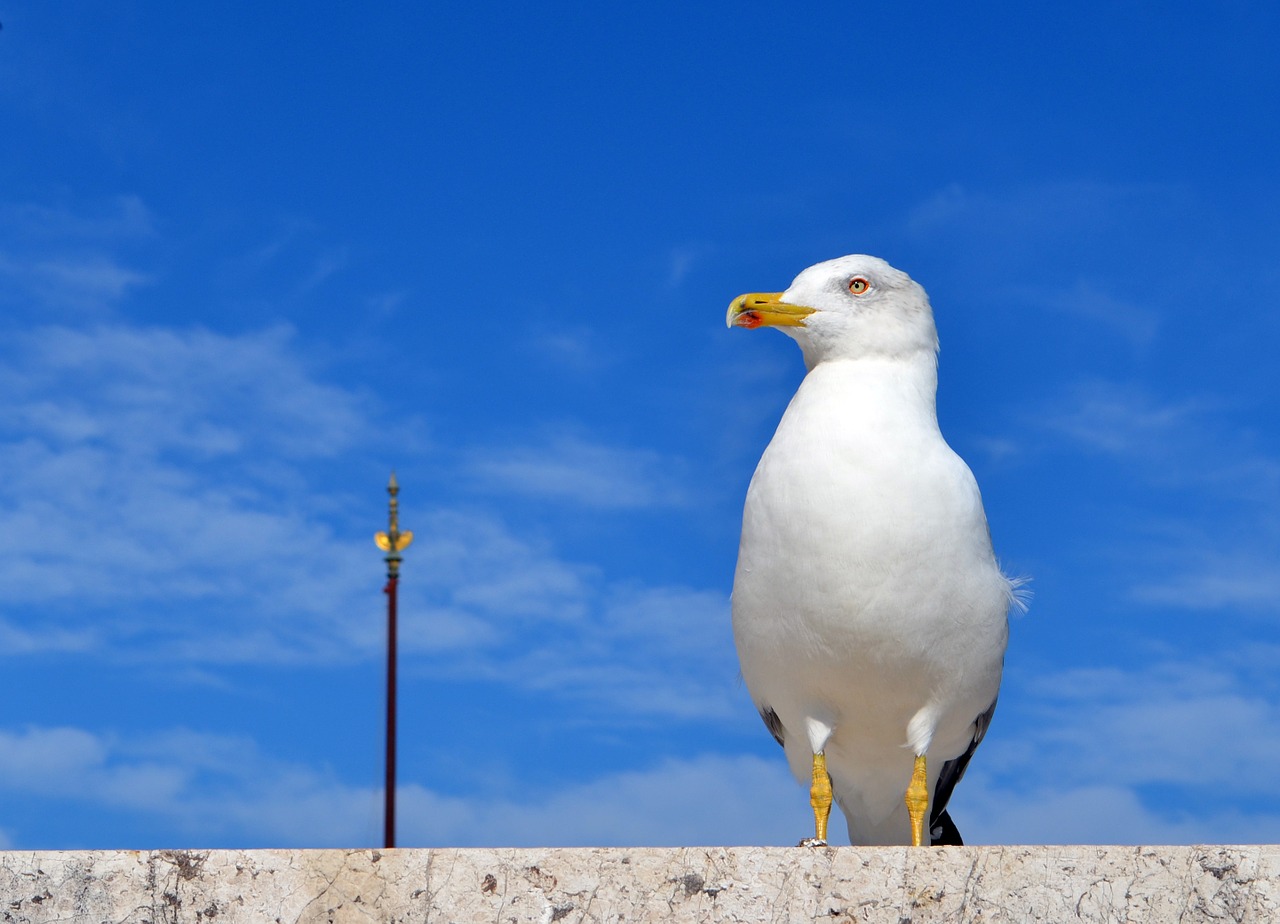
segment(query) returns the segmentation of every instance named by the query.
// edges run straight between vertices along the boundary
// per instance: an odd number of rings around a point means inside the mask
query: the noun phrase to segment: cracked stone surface
[[[0,919],[4,922],[115,922],[137,924],[172,922],[442,922],[504,924],[511,922],[767,922],[783,921],[886,922],[1269,922],[1280,920],[1280,846],[1114,847],[1021,847],[943,848],[690,848],[119,851],[0,852]]]

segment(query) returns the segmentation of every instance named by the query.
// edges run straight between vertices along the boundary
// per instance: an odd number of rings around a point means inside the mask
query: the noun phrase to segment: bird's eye
[[[854,277],[849,281],[848,286],[849,291],[855,295],[860,295],[865,293],[869,288],[869,283],[864,277]]]

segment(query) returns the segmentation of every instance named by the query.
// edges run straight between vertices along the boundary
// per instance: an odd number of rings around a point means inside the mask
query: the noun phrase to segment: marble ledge
[[[76,922],[124,924],[275,922],[443,922],[501,924],[814,921],[845,922],[1122,922],[1280,922],[1280,846],[1020,846],[941,848],[511,848],[507,849],[40,851],[0,851],[0,922]]]

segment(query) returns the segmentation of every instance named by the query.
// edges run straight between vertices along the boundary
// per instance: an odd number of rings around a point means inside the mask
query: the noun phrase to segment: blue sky
[[[1015,619],[1000,712],[952,806],[970,843],[1274,841],[1280,809],[1257,772],[1280,761],[1280,378],[1275,371],[1280,275],[1280,17],[1271,4],[880,5],[449,3],[207,5],[74,2],[0,5],[0,469],[0,848],[376,845],[381,835],[383,564],[371,534],[385,525],[386,475],[399,472],[403,526],[416,532],[402,580],[400,843],[410,845],[795,843],[810,822],[807,802],[738,683],[727,605],[745,485],[804,367],[787,337],[724,329],[724,307],[740,291],[781,289],[806,265],[854,251],[884,256],[930,291],[942,339],[939,409],[943,432],[976,472],[1006,570],[1035,578],[1031,613]]]

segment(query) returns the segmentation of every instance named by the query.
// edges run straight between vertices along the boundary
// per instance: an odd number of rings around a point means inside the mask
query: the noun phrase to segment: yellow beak
[[[752,329],[762,326],[805,326],[805,318],[814,313],[816,309],[792,304],[781,301],[781,293],[748,293],[735,298],[730,304],[726,319],[727,326],[731,327],[735,326]]]

